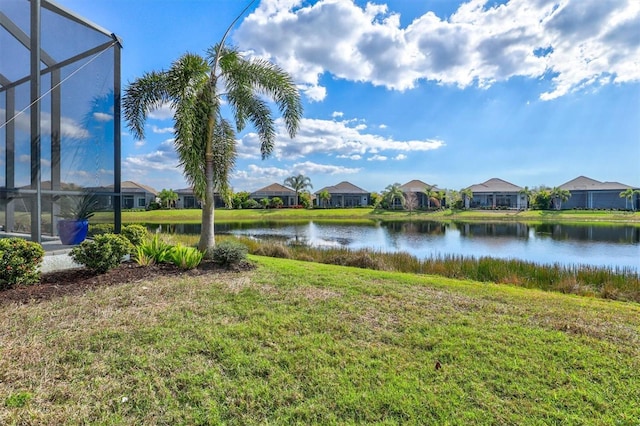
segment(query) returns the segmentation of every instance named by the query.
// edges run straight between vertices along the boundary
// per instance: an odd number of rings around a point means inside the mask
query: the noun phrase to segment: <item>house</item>
[[[201,208],[201,204],[200,200],[196,197],[194,193],[193,188],[189,187],[191,188],[186,188],[174,190],[174,192],[178,195],[178,199],[176,202],[176,208],[193,209],[197,208]]]
[[[323,188],[315,193],[317,206],[328,207],[359,207],[368,205],[370,200],[370,192],[364,190],[346,181],[344,181],[334,186],[328,186]],[[319,195],[325,191],[328,192],[331,198],[328,200],[322,200]]]
[[[146,185],[131,181],[124,181],[121,183],[122,205],[122,209],[133,209],[146,208],[150,203],[155,202],[158,194],[158,191]]]
[[[560,189],[568,190],[571,194],[570,198],[561,204],[563,209],[572,209],[576,208],[589,209],[633,209],[631,202],[635,204],[636,210],[640,205],[640,196],[636,195],[632,201],[625,198],[620,197],[620,193],[628,189],[637,189],[625,184],[614,182],[601,182],[584,176],[580,176],[559,186]]]
[[[193,209],[198,209],[202,208],[202,202],[196,196],[192,187],[187,188],[179,189],[173,191],[178,195],[178,199],[176,203],[176,208]],[[224,200],[217,191],[214,194],[214,208],[223,208],[227,206]]]
[[[251,193],[249,198],[257,201],[258,202],[265,198],[270,200],[276,197],[281,199],[284,207],[294,206],[296,202],[296,192],[292,189],[284,186],[278,183],[274,183]]]
[[[413,180],[406,183],[400,187],[406,199],[409,194],[415,194],[416,204],[415,208],[424,209],[429,208],[440,207],[444,200],[439,200],[437,196],[428,200],[425,191],[428,187],[434,191],[438,192],[441,190],[434,185],[430,185],[418,180]],[[399,203],[399,200],[394,200],[394,204]]]
[[[465,198],[465,208],[487,208],[494,209],[498,208],[521,209],[526,209],[528,201],[526,195],[519,192],[524,188],[498,178],[492,178],[482,183],[473,185],[467,188],[472,192],[472,200]]]

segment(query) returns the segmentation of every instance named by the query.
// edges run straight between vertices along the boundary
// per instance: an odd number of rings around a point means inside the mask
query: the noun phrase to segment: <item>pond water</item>
[[[271,222],[244,224],[216,224],[216,233],[231,234],[259,239],[308,244],[317,247],[343,247],[353,249],[367,248],[387,252],[408,252],[420,258],[450,254],[479,257],[514,258],[543,264],[586,265],[630,268],[640,272],[640,228],[629,226],[597,226],[553,224],[533,225],[518,223],[494,223],[380,222],[369,225],[346,225],[309,222],[296,223]],[[200,225],[163,225],[163,231],[191,234],[200,234]],[[148,225],[153,230],[159,225]]]

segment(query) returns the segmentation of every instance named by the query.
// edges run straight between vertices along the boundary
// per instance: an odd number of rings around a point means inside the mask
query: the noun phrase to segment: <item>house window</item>
[[[146,199],[144,198],[139,198],[138,201],[138,207],[142,207],[142,208],[146,207]]]

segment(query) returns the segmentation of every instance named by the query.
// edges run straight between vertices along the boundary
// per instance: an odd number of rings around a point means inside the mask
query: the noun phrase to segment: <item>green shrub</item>
[[[130,224],[132,225],[127,225],[122,228],[122,235],[126,237],[130,241],[133,246],[137,247],[141,245],[145,240],[148,236],[147,228],[141,225],[137,224]]]
[[[193,269],[197,267],[203,259],[204,253],[192,247],[189,247],[178,244],[171,249],[171,259],[175,265],[182,269]]]
[[[34,284],[40,281],[40,272],[38,268],[43,259],[44,251],[40,244],[19,238],[2,238],[0,241],[0,290],[7,289],[12,287],[17,284]]]
[[[100,223],[98,224],[89,224],[89,227],[87,236],[90,237],[97,235],[109,233],[114,233],[114,224]]]
[[[124,236],[117,234],[102,234],[96,236],[91,240],[84,241],[80,245],[73,248],[70,255],[76,262],[97,273],[104,273],[113,268],[117,267],[125,255],[131,253],[133,248],[130,242]]]
[[[136,259],[140,265],[140,260],[144,257],[149,257],[156,263],[167,263],[172,261],[171,257],[172,245],[167,243],[156,234],[155,234],[152,239],[144,241],[136,248]]]
[[[231,240],[227,240],[218,244],[210,251],[211,259],[216,263],[222,266],[226,266],[227,267],[238,264],[246,259],[248,249],[245,245]]]

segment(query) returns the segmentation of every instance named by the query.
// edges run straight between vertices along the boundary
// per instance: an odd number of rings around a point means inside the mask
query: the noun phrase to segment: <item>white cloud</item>
[[[343,158],[347,159],[356,160],[356,161],[362,159],[362,156],[360,155],[355,154],[353,155],[338,155],[337,158]]]
[[[404,154],[399,154],[393,159],[399,161],[407,159],[407,156]]]
[[[93,115],[94,119],[99,122],[106,122],[111,121],[113,120],[113,116],[114,115],[105,113],[99,112],[94,112]]]
[[[343,117],[344,115],[344,113],[342,112],[336,111],[332,113],[332,117],[334,118]]]
[[[485,0],[471,0],[463,4],[450,17],[443,19],[430,12],[416,18],[405,27],[401,27],[399,16],[383,5],[368,4],[363,7],[351,1],[320,0],[312,4],[298,0],[263,0],[258,8],[244,20],[234,36],[240,46],[251,46],[255,55],[273,60],[290,72],[307,90],[321,88],[320,77],[327,72],[341,79],[369,83],[395,90],[411,90],[421,79],[464,87],[472,85],[483,87],[518,76],[533,79],[550,79],[551,89],[540,95],[540,99],[551,99],[589,86],[640,81],[640,0],[514,0],[492,6]]]
[[[167,127],[161,128],[155,125],[152,125],[151,128],[153,133],[158,134],[174,133],[174,128],[172,127]]]
[[[143,147],[146,143],[146,140],[137,140],[134,142],[134,146],[137,148]]]
[[[64,116],[60,118],[61,133],[62,137],[73,139],[85,139],[90,136],[88,131],[80,124],[75,120]],[[17,129],[26,132],[30,132],[30,116],[29,112],[22,112],[15,116],[13,120]],[[49,112],[41,112],[41,135],[51,135],[51,116]],[[0,109],[0,122],[6,122],[6,110],[1,108]]]
[[[367,127],[361,124],[353,126],[350,124],[358,120],[337,121],[303,118],[300,123],[299,131],[294,139],[289,138],[281,119],[276,120],[277,132],[274,154],[277,159],[294,159],[316,154],[322,154],[344,158],[350,158],[364,155],[392,151],[410,152],[435,150],[445,145],[444,141],[433,139],[400,141],[378,135],[363,132]],[[237,145],[239,158],[260,158],[258,134],[250,133],[244,135]]]
[[[169,103],[164,103],[158,107],[150,110],[147,115],[149,119],[150,118],[159,120],[163,120],[172,119],[174,115],[174,111]]]
[[[307,175],[310,174],[327,174],[331,175],[344,174],[353,174],[358,173],[363,169],[359,168],[350,168],[341,166],[325,164],[320,164],[309,161],[293,164],[294,171]]]
[[[296,163],[291,166],[286,168],[272,167],[263,167],[253,164],[248,165],[246,169],[234,171],[231,179],[233,187],[237,190],[247,190],[252,191],[273,183],[282,183],[288,177],[297,174],[302,174],[306,176],[322,174],[327,175],[338,175],[359,173],[361,168],[351,168],[327,164],[320,164],[309,161]]]
[[[173,139],[168,139],[158,146],[157,150],[145,154],[135,155],[130,155],[123,160],[122,169],[123,176],[128,176],[128,179],[135,180],[136,177],[146,176],[154,172],[158,172],[167,173],[176,172],[181,175],[181,170],[176,152],[173,145]]]
[[[376,154],[371,157],[368,158],[367,161],[385,161],[389,158],[388,157]]]

